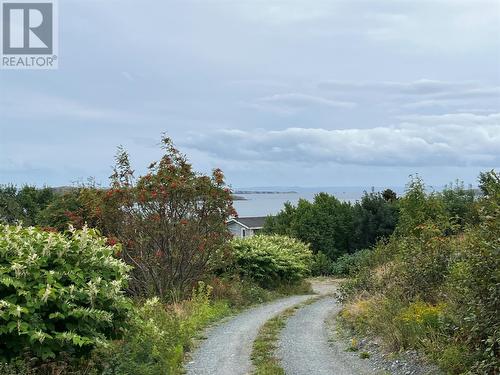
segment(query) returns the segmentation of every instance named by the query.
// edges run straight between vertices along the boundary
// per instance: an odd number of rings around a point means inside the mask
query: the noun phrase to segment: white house
[[[250,237],[258,233],[263,228],[266,217],[241,217],[228,220],[227,224],[230,231],[234,237],[239,237],[241,238]]]

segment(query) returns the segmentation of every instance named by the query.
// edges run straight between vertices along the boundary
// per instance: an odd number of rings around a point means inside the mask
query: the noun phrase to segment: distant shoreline
[[[297,194],[297,192],[295,191],[252,191],[240,190],[236,190],[238,191],[234,191],[233,194]]]

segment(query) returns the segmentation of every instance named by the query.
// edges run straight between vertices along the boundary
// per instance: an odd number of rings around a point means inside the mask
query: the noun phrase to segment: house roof
[[[266,217],[240,217],[229,220],[229,222],[233,221],[236,222],[249,229],[259,229],[263,227],[265,222]]]

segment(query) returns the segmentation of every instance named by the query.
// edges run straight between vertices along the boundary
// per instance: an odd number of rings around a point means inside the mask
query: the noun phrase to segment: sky
[[[474,184],[480,171],[500,167],[500,1],[473,0],[348,0],[342,1],[202,0],[59,0],[59,69],[51,71],[0,70],[0,183],[62,186],[93,178],[106,185],[117,146],[123,145],[129,152],[138,175],[162,154],[158,146],[162,133],[166,132],[201,173],[220,166],[231,186],[404,186],[410,174],[420,174],[428,184],[442,185],[458,179]]]

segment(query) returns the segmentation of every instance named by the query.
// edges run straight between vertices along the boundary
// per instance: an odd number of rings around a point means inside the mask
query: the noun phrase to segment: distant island
[[[237,190],[232,193],[234,194],[297,194],[297,192],[295,191],[253,191],[241,190]]]
[[[246,198],[238,195],[234,195],[233,193],[232,197],[233,201],[240,201],[247,200]]]

